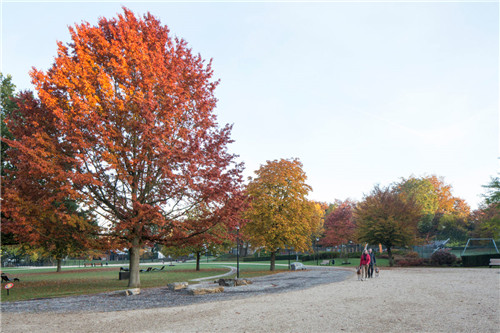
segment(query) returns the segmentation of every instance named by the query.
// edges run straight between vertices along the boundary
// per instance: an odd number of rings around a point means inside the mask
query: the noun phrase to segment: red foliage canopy
[[[353,215],[355,205],[354,201],[346,200],[339,205],[336,209],[326,216],[324,226],[325,232],[325,236],[321,239],[320,244],[328,246],[334,246],[348,243],[348,241],[355,241],[355,236],[356,226]]]
[[[58,42],[58,53],[51,68],[46,72],[33,69],[32,76],[39,98],[57,120],[56,127],[65,145],[64,149],[50,152],[53,158],[69,158],[72,169],[62,174],[79,193],[89,199],[109,224],[109,232],[132,250],[130,286],[138,286],[138,249],[147,242],[165,242],[183,238],[193,238],[219,223],[233,224],[240,204],[239,196],[242,166],[234,162],[236,156],[227,152],[230,137],[231,125],[219,128],[213,113],[217,101],[213,94],[218,82],[212,80],[211,61],[207,65],[200,55],[194,55],[184,40],[171,37],[168,29],[149,13],[140,19],[124,7],[124,13],[113,19],[101,18],[95,27],[85,22],[70,29],[72,42],[66,45]],[[189,212],[196,210],[196,219],[189,219]]]

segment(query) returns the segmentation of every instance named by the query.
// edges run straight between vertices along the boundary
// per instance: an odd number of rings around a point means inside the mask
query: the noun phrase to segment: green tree
[[[13,169],[12,165],[7,157],[7,153],[9,146],[3,139],[14,139],[8,128],[6,122],[6,118],[13,112],[16,110],[16,104],[13,99],[15,96],[15,85],[13,84],[11,75],[4,76],[0,71],[0,108],[1,106],[0,115],[0,122],[1,130],[0,134],[2,139],[1,141],[0,164],[1,162],[0,171],[0,175],[4,177],[6,169]],[[17,244],[13,234],[2,231],[1,232],[1,246]],[[3,209],[2,208],[1,215],[2,221],[5,218]]]
[[[486,185],[482,186],[487,189],[487,194],[484,195],[486,204],[488,205],[493,204],[500,204],[500,178],[498,177],[491,177],[490,183]]]
[[[358,237],[359,241],[375,244],[380,243],[386,247],[388,252],[390,266],[393,266],[392,249],[395,246],[408,246],[415,242],[417,235],[417,227],[421,214],[420,206],[412,200],[405,197],[390,187],[384,188],[376,186],[369,195],[365,196],[362,202],[357,205],[354,211],[354,215],[358,230]]]
[[[270,270],[275,271],[275,255],[279,249],[294,247],[296,251],[304,251],[311,248],[311,237],[321,226],[321,219],[324,213],[320,205],[307,200],[307,195],[312,188],[306,184],[306,175],[302,168],[302,163],[298,159],[280,160],[268,161],[256,171],[257,177],[251,180],[247,187],[247,192],[250,198],[250,206],[245,215],[248,221],[243,229],[245,235],[249,238],[253,246],[262,247],[271,253],[271,261]]]

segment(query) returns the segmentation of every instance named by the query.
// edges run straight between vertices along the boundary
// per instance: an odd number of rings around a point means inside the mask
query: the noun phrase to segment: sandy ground
[[[128,311],[59,314],[51,313],[2,313],[1,332],[500,332],[500,269],[409,268],[381,270],[380,277],[360,282],[354,274],[347,280],[297,291],[264,295],[241,299],[195,304],[187,306]]]

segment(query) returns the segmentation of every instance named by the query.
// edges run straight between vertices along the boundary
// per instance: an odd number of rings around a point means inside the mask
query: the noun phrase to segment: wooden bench
[[[491,268],[493,266],[500,266],[500,259],[490,258],[490,259],[489,267]]]
[[[101,263],[84,263],[84,267],[90,267],[101,266],[102,268],[103,264]]]
[[[328,260],[324,260],[319,264],[322,265],[329,265],[330,263],[330,261]]]

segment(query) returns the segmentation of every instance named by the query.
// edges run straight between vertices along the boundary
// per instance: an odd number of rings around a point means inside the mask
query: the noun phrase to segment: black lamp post
[[[236,243],[237,247],[237,277],[239,280],[239,228],[240,230],[239,226],[236,227],[237,235],[237,245]]]
[[[319,265],[319,248],[318,246],[319,238],[316,238],[316,251],[317,261],[317,265]]]
[[[290,270],[291,269],[290,256],[290,248],[288,248],[288,269]]]

